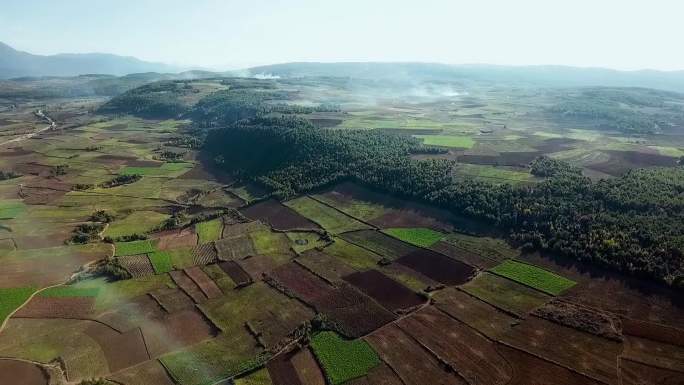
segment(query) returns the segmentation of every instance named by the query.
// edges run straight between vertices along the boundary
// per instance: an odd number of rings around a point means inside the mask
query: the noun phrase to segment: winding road
[[[39,117],[47,121],[49,125],[34,132],[27,134],[25,134],[7,141],[0,143],[0,146],[5,145],[10,143],[14,143],[22,141],[33,137],[47,130],[54,129],[57,127],[57,124],[48,116],[41,110],[39,109],[35,114]]]

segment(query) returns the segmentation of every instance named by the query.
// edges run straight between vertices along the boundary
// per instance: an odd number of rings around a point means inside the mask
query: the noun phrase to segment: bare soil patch
[[[543,152],[539,151],[537,152],[502,152],[497,155],[464,154],[457,157],[458,162],[463,163],[498,166],[502,166],[525,167]]]
[[[0,385],[48,385],[49,378],[43,369],[36,365],[27,362],[4,359],[0,359]]]
[[[622,332],[625,334],[664,343],[672,344],[684,347],[684,330],[655,323],[627,318],[622,318]]]
[[[317,275],[331,282],[340,281],[344,275],[345,276],[355,273],[357,271],[339,259],[324,252],[314,249],[305,251],[295,260],[303,266],[312,271]]]
[[[612,317],[608,314],[595,311],[585,307],[562,301],[557,300],[553,300],[539,308],[536,309],[531,313],[537,316],[560,324],[603,337],[618,341],[621,341],[620,322],[616,317]]]
[[[251,276],[252,280],[257,281],[262,279],[263,275],[268,273],[279,266],[280,264],[270,256],[258,255],[248,257],[241,260],[235,261]]]
[[[85,319],[92,317],[95,297],[43,297],[38,295],[33,297],[29,303],[13,315],[17,318],[62,318]]]
[[[109,376],[108,378],[121,384],[130,385],[174,385],[174,383],[168,375],[164,368],[158,360],[151,360],[136,366],[120,371],[115,374]]]
[[[207,298],[198,286],[185,272],[181,271],[172,271],[169,273],[173,280],[186,294],[192,298],[195,303],[199,303],[204,302]]]
[[[680,346],[670,344],[632,336],[625,336],[624,350],[621,357],[656,367],[662,368],[679,372],[684,374],[684,348]]]
[[[237,288],[242,287],[248,285],[253,282],[252,279],[246,271],[238,264],[234,261],[228,261],[219,263],[219,267],[231,278],[236,285]]]
[[[188,309],[164,316],[152,322],[147,322],[141,326],[144,334],[151,357],[157,357],[163,354],[192,345],[205,340],[216,336],[218,331],[200,312],[195,309]]]
[[[427,384],[440,385],[467,385],[465,381],[446,370],[437,359],[431,355],[398,327],[393,324],[379,330],[365,338],[386,363],[396,372],[405,385],[423,385]]]
[[[199,267],[195,266],[196,267],[192,267],[184,269],[184,272],[193,280],[208,299],[212,299],[220,297],[223,294],[214,281]]]
[[[215,247],[217,251],[217,258],[223,261],[228,261],[240,259],[257,254],[251,239],[246,233],[229,238],[225,238],[215,241]]]
[[[538,150],[543,153],[551,153],[566,150],[574,146],[573,145],[581,143],[582,141],[574,139],[566,138],[551,138],[533,146]]]
[[[269,199],[252,205],[241,210],[245,216],[253,220],[258,220],[270,224],[273,228],[281,230],[306,229],[319,229],[320,227],[313,222],[297,213],[297,212],[273,199]]]
[[[680,385],[684,383],[684,373],[674,371],[655,367],[622,358],[619,365],[620,369],[622,385]]]
[[[149,293],[165,311],[169,313],[173,313],[188,309],[194,308],[194,304],[191,298],[182,291],[183,290],[172,288],[162,288]]]
[[[370,270],[362,272],[356,272],[342,278],[352,284],[362,292],[369,296],[379,303],[388,310],[398,313],[419,306],[425,302],[424,298],[410,290],[404,286],[376,270]]]
[[[290,359],[294,356],[294,352],[287,352],[289,353],[282,354],[271,360],[267,363],[266,367],[273,382],[273,385],[304,385],[299,378],[296,370]]]
[[[137,364],[149,359],[141,331],[140,329],[136,328],[123,333],[120,333],[102,324],[93,322],[93,324],[86,329],[85,333],[99,344],[105,355],[110,371],[114,372]]]
[[[396,262],[417,271],[438,282],[448,285],[459,285],[469,281],[476,271],[470,266],[466,264],[429,250],[419,249],[396,260]]]
[[[413,337],[416,341],[449,365],[461,376],[471,384],[489,385],[506,384],[511,377],[512,370],[503,357],[497,352],[493,343],[466,326],[455,320],[433,307],[428,307],[398,321],[397,325],[407,334]]]
[[[367,376],[356,379],[349,382],[348,385],[404,385],[402,380],[384,363],[370,370]]]
[[[326,297],[332,297],[335,288],[318,277],[314,275],[296,263],[290,262],[275,269],[268,274],[269,277],[268,282],[277,288],[284,289],[284,291],[298,298],[314,307],[319,307]]]
[[[160,250],[167,250],[185,247],[191,247],[197,245],[197,235],[193,229],[188,228],[188,229],[166,231],[162,233],[155,234],[154,237],[158,239],[157,248]]]
[[[672,167],[677,165],[677,158],[662,155],[655,153],[651,153],[635,151],[628,151],[607,150],[603,151],[610,156],[609,160],[598,163],[587,165],[586,168],[615,176],[619,176],[631,169],[637,168],[656,167],[661,166]]]
[[[290,361],[294,367],[298,377],[303,385],[326,385],[325,379],[319,366],[315,358],[309,349],[305,348],[298,351],[291,357]]]
[[[341,237],[345,240],[372,251],[386,258],[395,259],[413,252],[417,250],[417,248],[406,243],[375,230],[360,230],[342,234]]]

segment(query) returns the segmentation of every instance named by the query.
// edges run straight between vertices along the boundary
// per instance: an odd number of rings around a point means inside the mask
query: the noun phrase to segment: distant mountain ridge
[[[135,73],[153,72],[164,73],[175,73],[184,70],[182,68],[160,63],[147,62],[136,58],[101,53],[37,55],[17,50],[4,43],[0,42],[0,79],[6,79],[20,77],[63,76],[75,76],[85,74],[103,74],[120,76]]]
[[[393,81],[406,83],[435,82],[445,81],[491,85],[503,85],[562,87],[602,86],[617,87],[641,87],[680,92],[684,92],[684,71],[662,71],[652,70],[624,71],[602,68],[587,68],[551,65],[521,66],[511,66],[480,64],[469,64],[455,65],[435,63],[400,62],[395,63],[385,62],[341,62],[335,63],[296,62],[253,67],[248,70],[251,76],[262,75],[294,78],[330,76]]]

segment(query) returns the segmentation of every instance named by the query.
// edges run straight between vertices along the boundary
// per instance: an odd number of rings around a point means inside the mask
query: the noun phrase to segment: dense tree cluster
[[[113,98],[101,107],[100,111],[104,113],[125,113],[150,118],[172,118],[180,116],[188,111],[188,106],[183,102],[183,97],[193,93],[198,92],[198,90],[187,86],[188,83],[177,81],[162,81],[144,85],[128,91],[118,96]]]
[[[544,156],[539,156],[530,163],[530,174],[540,177],[548,177],[557,175],[564,172],[579,173],[582,171],[578,168],[573,166],[568,163]]]
[[[539,173],[551,176],[547,180],[531,187],[516,187],[469,180],[455,180],[452,176],[453,161],[444,160],[412,161],[407,155],[421,150],[420,144],[410,136],[382,133],[372,130],[350,130],[316,129],[304,120],[292,117],[256,118],[209,132],[206,149],[226,169],[270,187],[281,199],[345,179],[353,179],[371,187],[395,195],[427,202],[479,220],[510,234],[510,239],[517,244],[531,248],[550,251],[577,259],[668,282],[684,274],[684,201],[684,169],[677,167],[633,171],[620,178],[595,182],[584,177],[574,168],[561,162],[542,159],[535,162]]]

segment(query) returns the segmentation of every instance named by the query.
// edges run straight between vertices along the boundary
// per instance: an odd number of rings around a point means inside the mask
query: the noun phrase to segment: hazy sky
[[[390,0],[109,0],[0,0],[0,40],[22,50],[42,54],[69,52],[106,52],[171,63],[226,68],[291,61],[424,61],[450,63],[534,64],[557,64],[634,69],[650,68],[684,70],[684,2],[679,0]]]

